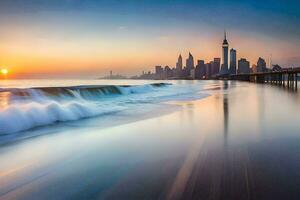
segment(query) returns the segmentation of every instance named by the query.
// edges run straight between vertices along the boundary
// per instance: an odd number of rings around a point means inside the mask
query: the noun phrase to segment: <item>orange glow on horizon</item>
[[[73,38],[66,40],[59,38],[38,39],[30,36],[24,37],[19,37],[16,42],[15,37],[9,37],[2,41],[0,48],[1,53],[0,62],[1,66],[10,66],[8,73],[11,78],[21,78],[33,76],[38,77],[45,77],[57,75],[62,76],[67,76],[70,74],[75,74],[79,76],[102,76],[108,74],[110,70],[123,75],[137,75],[144,71],[153,71],[156,65],[175,67],[179,53],[182,54],[184,63],[189,51],[193,54],[195,63],[200,59],[209,62],[216,57],[221,58],[221,46],[223,35],[218,33],[210,35],[186,33],[186,35],[175,35],[172,33],[168,35],[150,38],[123,38],[117,39],[113,38]],[[257,62],[258,57],[262,57],[267,61],[270,54],[272,53],[273,58],[280,61],[298,54],[298,48],[292,44],[282,41],[273,42],[272,39],[258,38],[254,35],[246,39],[242,35],[232,33],[228,37],[230,48],[236,48],[238,58],[245,58],[253,64]],[[288,49],[288,51],[282,51],[282,49]]]

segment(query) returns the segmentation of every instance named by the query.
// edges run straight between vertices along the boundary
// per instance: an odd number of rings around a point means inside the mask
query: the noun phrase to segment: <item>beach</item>
[[[300,193],[300,147],[300,122],[299,93],[275,86],[231,81],[171,81],[161,89],[154,86],[155,93],[146,93],[138,91],[135,96],[119,97],[106,101],[105,107],[123,106],[121,110],[116,109],[111,115],[89,116],[74,120],[53,123],[27,129],[22,133],[10,131],[9,127],[3,130],[8,132],[0,137],[0,199],[146,199],[299,199]],[[173,85],[189,92],[174,93],[178,88],[172,89]]]

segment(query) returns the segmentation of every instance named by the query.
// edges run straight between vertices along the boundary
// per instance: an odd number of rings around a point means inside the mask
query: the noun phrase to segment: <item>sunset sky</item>
[[[254,64],[260,55],[267,60],[272,54],[273,62],[285,66],[300,66],[300,2],[295,0],[262,0],[253,1],[239,0],[217,1],[167,0],[163,1],[149,0],[0,0],[0,68],[8,68],[11,74],[18,78],[37,77],[92,77],[106,75],[111,69],[115,73],[130,75],[139,74],[144,70],[153,70],[154,65],[165,65],[174,66],[179,53],[185,58],[190,50],[196,60],[203,59],[207,62],[216,57],[221,57],[221,45],[223,38],[223,30],[227,29],[230,48],[237,49],[238,58],[245,57]]]

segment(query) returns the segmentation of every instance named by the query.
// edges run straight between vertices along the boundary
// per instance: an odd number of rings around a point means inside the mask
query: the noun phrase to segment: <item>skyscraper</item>
[[[213,69],[214,62],[212,61],[206,64],[206,73],[205,77],[208,79],[210,79],[212,77]]]
[[[228,53],[229,45],[227,40],[226,31],[224,33],[224,38],[222,46],[222,53],[223,61],[220,73],[222,75],[227,75],[229,73],[228,68]]]
[[[182,76],[182,72],[183,64],[181,53],[178,58],[178,60],[176,64],[176,75],[177,77],[181,77]]]
[[[220,58],[214,58],[213,64],[213,68],[212,75],[217,75],[218,74],[220,70],[220,66],[221,60]]]
[[[183,63],[181,53],[178,58],[178,60],[176,64],[176,69],[177,71],[181,71],[183,66]]]
[[[260,57],[259,58],[257,62],[257,72],[264,72],[268,71],[266,67],[266,63],[264,59]]]
[[[159,75],[163,73],[163,68],[160,66],[155,66],[155,74]]]
[[[191,53],[189,53],[189,56],[186,60],[186,72],[187,74],[185,75],[190,76],[191,74],[190,73],[193,68],[194,70],[194,59]]]
[[[191,53],[189,51],[189,56],[187,60],[186,61],[186,67],[189,71],[190,70],[194,68],[194,59]]]
[[[198,61],[195,71],[195,77],[198,79],[204,79],[206,74],[206,66],[204,60],[198,60]]]
[[[236,55],[236,50],[232,48],[230,51],[230,70],[229,68],[230,74],[236,74],[236,62],[237,64]]]
[[[247,59],[241,58],[238,62],[238,73],[241,74],[249,74],[250,72],[250,65],[249,61],[245,60]]]

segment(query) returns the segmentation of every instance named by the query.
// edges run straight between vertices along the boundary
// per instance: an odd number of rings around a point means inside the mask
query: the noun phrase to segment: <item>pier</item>
[[[247,81],[249,82],[260,83],[265,84],[263,83],[276,85],[293,89],[297,89],[298,72],[299,74],[300,72],[300,68],[290,68],[288,69],[283,69],[280,71],[263,72],[257,73],[242,74],[230,75],[229,78],[231,80]]]

